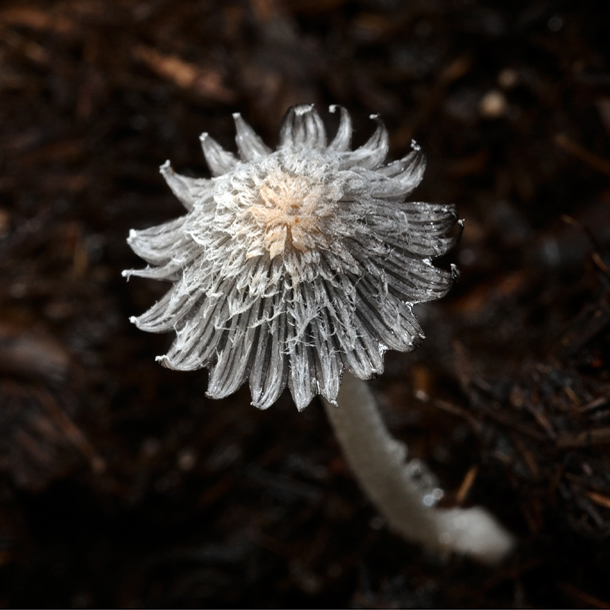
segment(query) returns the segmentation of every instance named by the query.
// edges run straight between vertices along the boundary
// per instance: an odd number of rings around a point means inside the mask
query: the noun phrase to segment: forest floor
[[[3,0],[0,9],[0,606],[13,607],[610,607],[610,116],[609,9],[604,2],[443,0],[56,0]],[[375,129],[370,113],[379,113],[389,129],[391,157],[404,156],[414,137],[428,155],[428,171],[414,198],[455,205],[466,222],[461,244],[440,265],[458,264],[462,277],[447,299],[417,309],[428,339],[416,353],[386,355],[386,372],[371,383],[392,433],[432,467],[445,491],[443,506],[483,504],[519,537],[517,551],[503,564],[490,569],[460,557],[436,558],[394,536],[355,484],[317,399],[299,414],[287,393],[266,412],[251,407],[248,386],[221,402],[206,399],[207,372],[171,372],[155,363],[173,337],[143,333],[128,322],[164,295],[168,285],[137,279],[125,283],[120,270],[142,266],[125,242],[130,228],[148,228],[183,212],[157,171],[168,157],[177,171],[193,176],[209,177],[199,146],[199,133],[206,132],[234,151],[232,112],[238,111],[274,147],[282,116],[290,104],[315,102],[332,135],[338,122],[325,109],[335,102],[351,110],[357,146]]]

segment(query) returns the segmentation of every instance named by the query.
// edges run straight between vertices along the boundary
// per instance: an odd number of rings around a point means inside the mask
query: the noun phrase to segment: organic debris
[[[610,521],[610,203],[610,67],[606,50],[610,11],[602,3],[535,1],[252,0],[171,2],[167,0],[4,0],[0,16],[0,605],[19,607],[567,607],[609,607]],[[354,117],[356,147],[369,136],[370,113],[380,113],[391,133],[390,154],[398,159],[409,151],[413,137],[428,155],[428,174],[414,195],[418,200],[454,203],[466,221],[462,242],[441,264],[457,263],[463,274],[451,297],[419,311],[428,339],[413,355],[388,354],[386,374],[371,382],[394,435],[408,442],[411,456],[425,460],[442,481],[445,506],[483,504],[520,538],[519,548],[507,564],[489,571],[456,557],[443,562],[394,537],[357,488],[318,403],[297,414],[286,392],[267,412],[250,407],[247,389],[219,402],[205,399],[206,373],[167,371],[153,361],[168,348],[171,337],[138,332],[127,320],[151,306],[168,288],[155,282],[124,283],[119,271],[140,264],[125,242],[129,228],[154,226],[183,212],[156,170],[169,157],[177,172],[208,177],[196,136],[207,131],[230,149],[235,134],[230,113],[239,111],[272,146],[286,108],[296,103],[342,104]]]

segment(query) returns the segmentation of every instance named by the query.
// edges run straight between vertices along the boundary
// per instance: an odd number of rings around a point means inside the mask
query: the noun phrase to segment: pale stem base
[[[349,464],[361,486],[394,531],[402,535],[406,539],[442,555],[453,552],[467,555],[481,563],[494,564],[505,558],[514,546],[514,539],[487,510],[481,507],[444,509],[431,506],[429,499],[423,500],[428,493],[414,477],[406,461],[407,446],[392,438],[383,423],[375,400],[366,382],[359,379],[346,372],[337,398],[338,408],[324,400],[326,411]]]

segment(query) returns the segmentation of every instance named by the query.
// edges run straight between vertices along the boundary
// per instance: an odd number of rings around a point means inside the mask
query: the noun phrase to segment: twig
[[[610,427],[606,427],[590,430],[588,430],[575,435],[565,434],[560,435],[556,440],[557,447],[561,449],[577,448],[595,445],[606,444],[610,443]]]
[[[567,152],[578,158],[600,172],[610,176],[610,162],[589,151],[581,145],[573,141],[565,133],[560,133],[555,136],[555,143]]]
[[[155,49],[144,45],[138,45],[133,50],[134,57],[144,63],[159,76],[172,82],[180,88],[190,90],[203,97],[221,102],[230,103],[235,101],[235,93],[223,85],[221,75],[215,71],[206,69],[184,60],[176,55],[162,54]]]
[[[582,591],[573,585],[566,583],[557,583],[557,586],[572,598],[580,602],[585,604],[585,607],[589,607],[602,609],[606,609],[610,608],[610,604],[592,595]]]
[[[606,508],[610,509],[610,498],[604,495],[591,491],[587,491],[586,494],[592,501]]]
[[[474,465],[469,468],[456,494],[456,503],[459,505],[463,503],[467,496],[477,476],[479,469],[478,465]]]

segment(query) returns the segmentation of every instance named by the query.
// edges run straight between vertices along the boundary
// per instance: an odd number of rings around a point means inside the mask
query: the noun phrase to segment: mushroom
[[[389,136],[380,118],[372,114],[378,128],[362,147],[350,151],[351,121],[346,109],[331,105],[331,112],[340,111],[340,123],[334,139],[328,144],[324,124],[312,104],[291,107],[283,120],[277,151],[270,150],[238,113],[234,114],[239,159],[205,133],[200,138],[212,179],[193,179],[174,173],[168,161],[160,171],[188,214],[160,226],[130,232],[128,243],[150,265],[144,269],[123,271],[123,275],[172,281],[174,287],[146,313],[130,319],[143,331],[177,333],[168,353],[157,358],[164,366],[181,371],[209,367],[208,397],[228,397],[248,380],[254,407],[269,408],[288,385],[297,408],[302,411],[318,393],[322,397],[330,420],[349,463],[363,488],[394,530],[408,539],[440,553],[455,551],[489,563],[503,559],[513,546],[513,538],[483,508],[441,509],[433,507],[439,494],[422,483],[414,462],[405,463],[406,447],[389,436],[365,380],[383,371],[383,355],[388,349],[411,351],[425,338],[412,309],[415,304],[443,297],[453,284],[458,271],[438,268],[431,261],[451,249],[461,237],[446,234],[458,221],[454,206],[405,201],[424,176],[425,157],[417,145],[403,158],[385,165]]]

